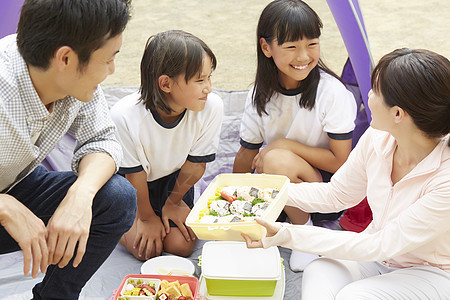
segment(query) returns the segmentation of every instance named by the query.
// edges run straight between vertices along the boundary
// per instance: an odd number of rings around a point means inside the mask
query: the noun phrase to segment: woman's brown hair
[[[383,96],[385,102],[389,107],[398,106],[405,110],[412,118],[415,125],[428,136],[432,138],[439,138],[448,134],[450,130],[450,63],[448,59],[443,56],[428,50],[414,49],[402,48],[404,49],[398,49],[382,57],[372,73],[372,89]]]

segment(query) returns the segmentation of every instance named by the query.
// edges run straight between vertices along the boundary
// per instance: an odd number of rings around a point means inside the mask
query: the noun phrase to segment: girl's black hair
[[[51,59],[59,47],[69,46],[78,54],[79,68],[81,72],[89,62],[92,52],[100,48],[110,39],[123,32],[130,18],[130,6],[131,0],[26,0],[23,4],[17,30],[17,43],[19,51],[26,63],[44,70],[48,69]]]
[[[381,94],[386,104],[390,107],[397,106],[405,110],[411,117],[415,125],[428,136],[432,138],[440,138],[448,134],[450,130],[450,63],[448,59],[441,55],[427,50],[402,48],[404,49],[398,49],[382,57],[373,71],[371,80],[372,88],[375,92]]]
[[[179,30],[173,30],[162,32],[150,37],[147,41],[140,68],[141,72],[140,99],[145,105],[148,110],[155,110],[158,108],[168,114],[173,111],[166,102],[164,93],[159,87],[158,80],[161,75],[166,75],[173,78],[184,73],[184,78],[187,83],[190,79],[196,75],[200,75],[205,54],[210,57],[212,71],[216,68],[217,61],[215,56],[210,48],[199,38],[189,33]]]
[[[304,2],[300,0],[275,0],[267,5],[261,14],[257,28],[257,69],[255,83],[255,87],[253,91],[253,104],[256,108],[259,116],[263,113],[267,114],[265,107],[275,92],[282,92],[283,89],[279,81],[279,72],[272,58],[266,57],[261,48],[260,39],[264,38],[268,44],[272,43],[275,39],[279,46],[286,42],[293,42],[305,38],[312,39],[319,38],[323,25],[318,15]],[[320,69],[340,80],[340,78],[333,72],[319,59],[318,64],[301,83],[303,90],[299,103],[300,106],[310,110],[314,107],[318,84],[320,79]]]

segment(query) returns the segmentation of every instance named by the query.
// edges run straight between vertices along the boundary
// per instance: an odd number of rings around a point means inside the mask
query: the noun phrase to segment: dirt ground
[[[104,82],[103,86],[136,86],[140,85],[139,67],[141,58],[146,41],[151,34],[172,29],[180,29],[195,34],[206,42],[217,56],[218,66],[212,77],[214,87],[226,90],[246,90],[251,86],[254,80],[256,64],[256,27],[261,10],[271,1],[267,0],[169,0],[162,1],[150,0],[133,0],[133,17],[124,33],[123,47],[116,59],[116,72]],[[371,50],[375,63],[385,54],[397,48],[405,47],[414,48],[425,48],[450,57],[450,40],[447,35],[450,24],[450,1],[446,0],[375,0],[360,0],[359,2],[368,34]],[[325,0],[307,0],[308,4],[318,13],[324,24],[321,40],[321,57],[335,72],[340,73],[347,56],[346,49],[332,15]]]

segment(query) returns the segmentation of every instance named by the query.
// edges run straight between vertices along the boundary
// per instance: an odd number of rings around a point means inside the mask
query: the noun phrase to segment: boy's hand
[[[48,264],[48,251],[46,239],[47,237],[47,230],[43,221],[40,219],[24,205],[12,196],[5,194],[0,194],[0,201],[4,206],[0,208],[0,212],[5,212],[0,214],[0,223],[11,236],[19,245],[22,250],[24,264],[23,269],[25,277],[29,274],[31,263],[33,263],[31,276],[36,279],[40,267],[42,273],[46,272]]]
[[[151,217],[144,219],[137,218],[136,228],[136,235],[133,247],[138,248],[139,246],[138,255],[141,257],[145,257],[146,260],[156,256],[160,255],[163,249],[163,241],[166,235],[164,226],[161,221],[160,217],[154,214]]]
[[[258,217],[257,216],[256,221],[257,223],[265,227],[267,232],[265,237],[271,237],[277,234],[278,232],[282,227],[283,226],[279,223],[273,222],[268,222]],[[251,240],[251,238],[247,235],[242,233],[241,235],[245,240],[248,248],[263,248],[263,245],[261,240]]]
[[[190,212],[190,208],[187,205],[182,199],[179,203],[174,203],[169,197],[166,201],[165,205],[162,209],[162,220],[164,224],[167,233],[169,233],[170,229],[169,219],[173,221],[177,226],[180,230],[183,235],[188,242],[197,238],[191,228],[186,226],[185,223],[187,217]]]

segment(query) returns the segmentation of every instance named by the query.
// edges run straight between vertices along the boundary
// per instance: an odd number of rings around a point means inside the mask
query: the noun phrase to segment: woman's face
[[[382,95],[371,90],[370,90],[368,95],[369,99],[368,98],[368,103],[371,113],[372,119],[370,125],[372,127],[379,130],[387,130],[392,122],[391,113],[390,114],[391,108],[386,103]]]

